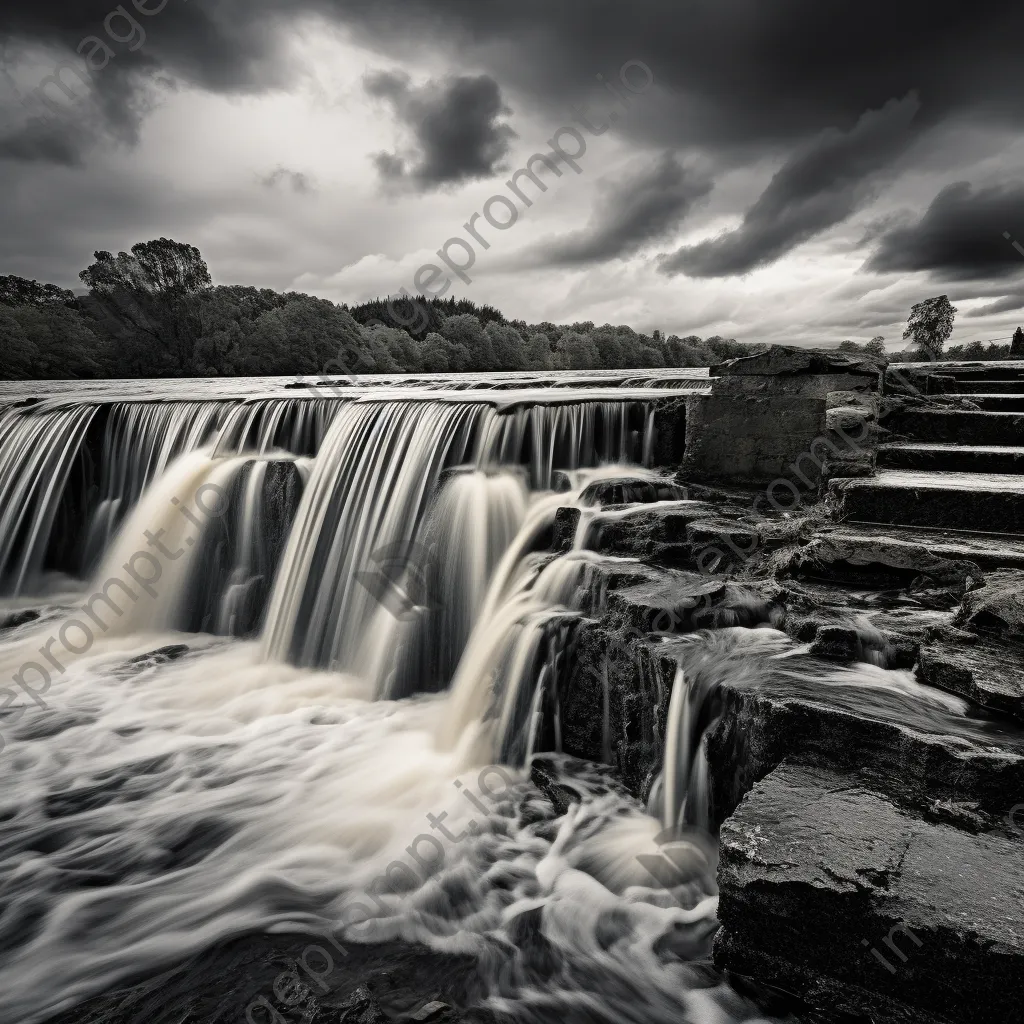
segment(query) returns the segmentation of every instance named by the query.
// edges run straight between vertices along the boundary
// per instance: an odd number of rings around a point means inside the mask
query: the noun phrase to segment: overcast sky
[[[413,287],[417,269],[431,263],[446,273],[426,281],[531,322],[588,320],[754,341],[827,343],[882,335],[897,348],[910,304],[945,292],[960,310],[953,341],[1006,339],[1024,315],[1024,240],[1024,6],[1018,3],[875,0],[515,0],[126,0],[6,0],[0,13],[0,270],[72,287],[96,248],[117,251],[162,235],[199,246],[216,281],[300,290],[351,303]],[[562,149],[587,148],[574,163],[542,175],[547,192],[519,179],[532,205],[516,200],[505,182],[562,129]],[[475,249],[468,283],[451,273],[435,253],[456,236]],[[63,75],[70,97],[50,83],[45,104],[37,91],[61,60],[93,69],[78,79],[69,63]],[[494,196],[506,197],[487,208],[506,228],[473,221],[487,248],[463,227]],[[448,245],[453,262],[469,262],[465,247]]]

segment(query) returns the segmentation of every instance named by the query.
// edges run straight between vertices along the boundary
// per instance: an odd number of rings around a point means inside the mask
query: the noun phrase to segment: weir
[[[224,395],[221,383],[187,382],[187,394],[61,396],[0,410],[0,587],[0,672],[13,681],[37,663],[35,701],[12,681],[0,717],[13,811],[0,822],[0,853],[11,866],[11,902],[0,909],[1,985],[23,1021],[46,1021],[110,987],[163,970],[221,942],[304,928],[365,945],[412,944],[467,967],[459,999],[516,1020],[758,1021],[853,1006],[881,1021],[944,1019],[927,969],[905,994],[872,977],[853,918],[886,932],[899,869],[852,833],[810,844],[794,886],[787,872],[800,832],[784,786],[820,807],[853,788],[877,820],[921,843],[940,827],[987,864],[1010,839],[1001,803],[1024,789],[1024,691],[1002,674],[998,697],[958,673],[969,630],[994,665],[1018,642],[1007,579],[986,579],[964,542],[929,555],[924,544],[831,519],[833,504],[877,485],[878,421],[887,392],[881,369],[777,353],[718,369],[711,382],[658,373],[391,379],[297,389],[278,381],[260,395]],[[805,975],[769,939],[773,913],[796,944],[795,914],[813,911],[828,906],[816,943],[828,947],[828,916],[846,917],[852,963],[801,946]],[[907,893],[901,906],[944,956],[946,940],[977,945],[978,971],[991,936],[968,937]],[[1024,553],[975,538],[997,574],[1024,564]],[[855,459],[832,452],[855,420],[870,430]],[[790,470],[822,438],[831,452],[805,481]],[[786,474],[801,499],[781,509],[760,499]],[[811,884],[843,856],[853,857],[855,879]],[[739,992],[709,964],[752,977]],[[844,910],[847,883],[860,902]]]

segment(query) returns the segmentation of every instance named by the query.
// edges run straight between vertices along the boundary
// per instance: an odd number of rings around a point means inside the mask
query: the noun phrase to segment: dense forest
[[[0,376],[17,379],[303,375],[326,373],[367,373],[706,366],[753,349],[726,339],[639,334],[627,327],[597,326],[590,322],[560,325],[507,320],[497,309],[465,300],[429,298],[379,300],[352,307],[304,294],[238,285],[213,286],[207,265],[196,247],[160,238],[115,255],[101,251],[79,277],[88,292],[81,294],[17,277],[0,277],[0,337],[3,353]]]
[[[135,245],[128,253],[95,252],[95,261],[80,274],[85,294],[13,276],[0,277],[0,379],[49,379],[292,375],[517,370],[697,367],[762,350],[730,339],[639,333],[628,327],[579,322],[563,325],[507,320],[498,309],[463,299],[418,298],[380,299],[352,307],[305,294],[239,285],[213,285],[207,265],[196,247],[163,238]],[[973,345],[950,348],[947,358],[1005,358],[1010,347]],[[841,350],[885,353],[884,339],[876,338],[864,345],[844,341]]]

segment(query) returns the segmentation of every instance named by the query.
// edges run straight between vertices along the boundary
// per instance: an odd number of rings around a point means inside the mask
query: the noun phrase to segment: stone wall
[[[713,382],[711,395],[692,398],[689,402],[683,472],[688,479],[765,485],[777,479],[794,477],[802,487],[816,487],[823,478],[839,475],[869,475],[874,471],[875,431],[883,365],[871,358],[775,346],[762,355],[736,359],[712,368]]]

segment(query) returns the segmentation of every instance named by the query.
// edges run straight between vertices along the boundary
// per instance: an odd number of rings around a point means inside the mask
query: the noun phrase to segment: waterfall
[[[409,679],[388,682],[382,678],[381,654],[397,642],[395,630],[380,607],[382,595],[374,580],[389,591],[400,590],[409,571],[422,576],[433,562],[428,545],[448,553],[465,544],[457,573],[468,583],[470,604],[485,586],[502,548],[512,535],[509,525],[522,519],[521,486],[500,475],[521,466],[533,492],[551,489],[556,473],[618,460],[643,446],[631,423],[646,423],[646,404],[634,402],[579,402],[499,408],[474,401],[356,401],[339,411],[321,448],[273,596],[263,648],[268,656],[302,665],[340,668],[370,675],[383,693],[409,692]],[[423,610],[419,627],[451,640],[442,659],[450,667],[457,656],[456,639],[466,637],[465,602],[450,603],[447,590],[443,622]],[[454,485],[447,511],[439,507],[433,535],[428,524],[445,470],[468,464],[501,481],[486,485],[480,475]],[[452,519],[456,507],[477,495],[485,506]],[[432,689],[430,662],[417,689]],[[407,628],[402,639],[416,649],[417,641]],[[458,521],[466,530],[460,537],[451,532]]]
[[[36,582],[43,569],[51,531],[68,477],[82,441],[96,410],[90,405],[0,410],[0,571],[0,589],[16,596]]]
[[[604,476],[644,477],[654,419],[649,395],[588,399],[568,373],[551,399],[469,379],[447,388],[354,389],[345,399],[225,398],[216,381],[204,400],[139,401],[9,412],[0,460],[21,483],[1,507],[5,559],[28,565],[25,588],[59,541],[54,522],[88,532],[95,570],[82,593],[0,633],[0,675],[37,684],[0,718],[0,755],[8,759],[0,857],[8,869],[0,932],[0,985],[10,1017],[34,1024],[134,979],[171,969],[216,944],[269,931],[320,930],[350,942],[413,942],[440,953],[474,957],[484,1009],[510,1021],[754,1020],[757,1010],[708,973],[715,906],[713,869],[695,842],[669,885],[653,882],[643,858],[659,864],[658,823],[599,773],[563,776],[576,801],[568,811],[531,782],[525,764],[545,750],[561,772],[559,696],[582,615],[599,600],[596,552],[551,550],[556,513]],[[606,756],[612,753],[606,685],[604,707]]]
[[[488,593],[451,684],[451,715],[441,731],[440,741],[449,747],[461,743],[478,758],[499,758],[503,763],[522,764],[536,750],[543,725],[548,720],[554,749],[560,749],[559,732],[558,689],[568,655],[567,642],[585,599],[595,591],[589,569],[598,564],[629,560],[600,555],[582,548],[583,533],[578,532],[573,550],[559,557],[539,548],[539,540],[549,534],[559,507],[582,506],[584,492],[593,481],[622,474],[624,466],[609,466],[573,474],[568,492],[545,495],[534,502],[518,533],[494,572]],[[606,689],[604,711],[606,760],[611,760]],[[644,472],[632,466],[626,471],[634,475]]]
[[[267,655],[302,665],[355,668],[377,603],[375,595],[356,574],[375,570],[385,550],[389,562],[399,562],[409,555],[442,469],[465,460],[474,427],[486,407],[467,403],[400,402],[356,403],[344,408],[334,421],[317,460],[286,553],[272,602],[263,645]]]
[[[216,455],[252,452],[264,454],[278,449],[299,455],[315,455],[332,418],[341,403],[329,400],[289,399],[267,399],[242,403],[223,401],[183,401],[163,403],[117,403],[111,406],[103,437],[99,497],[92,512],[85,543],[84,569],[93,569],[126,513],[136,504],[146,487],[161,475],[175,458],[212,442]]]
[[[279,449],[299,455],[316,455],[332,420],[344,403],[340,399],[318,399],[259,400],[240,404],[230,403],[217,442],[217,453],[251,451],[263,453]]]
[[[135,505],[150,482],[163,474],[171,462],[181,454],[195,450],[207,442],[222,420],[225,411],[221,403],[192,401],[171,403],[118,403],[111,407],[103,437],[99,497],[88,525],[85,543],[84,565],[87,570],[95,566],[112,539],[122,519]]]
[[[179,630],[240,636],[253,635],[259,626],[272,579],[301,492],[301,476],[292,459],[243,456],[213,458],[207,449],[184,454],[147,490],[143,499],[126,519],[99,566],[94,581],[94,594],[109,594],[111,582],[132,600],[106,628],[113,635]]]
[[[531,485],[536,489],[545,489],[551,486],[554,469],[569,470],[609,463],[639,462],[642,457],[639,439],[647,416],[646,406],[641,403],[593,401],[519,407],[488,420],[479,447],[478,462],[499,465],[525,461],[529,468]]]
[[[394,586],[418,602],[406,615],[397,615],[386,593],[375,591],[380,605],[369,635],[381,638],[391,632],[392,640],[377,643],[363,674],[374,681],[378,694],[392,699],[418,692],[430,692],[447,687],[483,607],[492,574],[519,531],[527,514],[529,494],[519,471],[483,471],[460,466],[449,472],[429,510],[417,554],[422,564],[399,565],[394,581],[383,572],[376,577],[377,584],[389,590]],[[365,578],[373,591],[373,578]]]
[[[16,595],[38,589],[41,573],[50,565],[79,578],[94,572],[122,522],[147,490],[179,456],[213,443],[216,455],[283,452],[304,456],[315,456],[331,421],[345,402],[332,399],[269,398],[240,403],[232,400],[120,401],[103,406],[88,404],[11,407],[0,410],[0,592]]]

